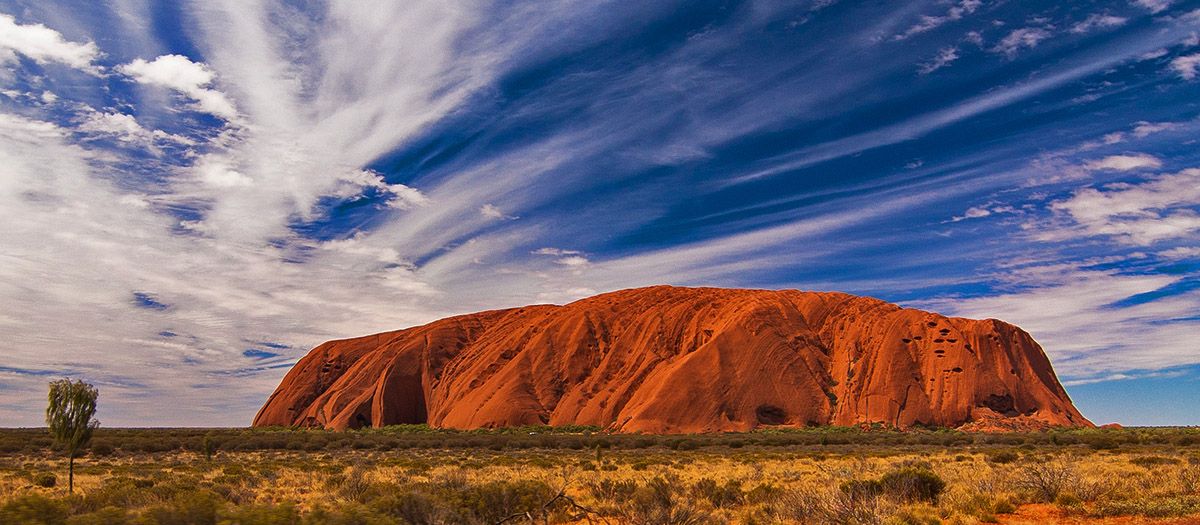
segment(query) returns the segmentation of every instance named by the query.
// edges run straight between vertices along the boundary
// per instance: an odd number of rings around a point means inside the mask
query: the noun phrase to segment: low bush
[[[1054,502],[1064,490],[1078,482],[1078,475],[1072,466],[1060,460],[1037,459],[1026,463],[1017,470],[1015,484],[1019,488],[1029,492],[1034,499],[1044,502]]]
[[[223,511],[219,515],[219,525],[302,525],[301,515],[294,505],[285,503],[280,505],[250,505],[238,507]]]
[[[544,482],[537,480],[516,480],[514,481],[492,481],[469,486],[464,490],[457,492],[457,498],[452,501],[456,507],[484,523],[496,523],[515,514],[528,513],[537,513],[555,494],[554,489]]]
[[[47,472],[41,472],[33,475],[32,481],[34,485],[45,488],[54,488],[57,484],[57,478],[55,474]]]
[[[124,525],[131,522],[130,514],[127,510],[114,507],[107,507],[97,511],[83,514],[79,514],[72,516],[65,521],[66,525]]]
[[[746,494],[742,489],[742,480],[731,479],[722,484],[708,478],[703,478],[691,486],[691,495],[694,499],[707,501],[715,508],[724,508],[741,505],[746,500]]]
[[[839,490],[851,498],[857,500],[873,499],[879,496],[883,493],[883,487],[880,481],[872,479],[866,480],[860,480],[856,479],[845,481],[839,485]]]
[[[1176,465],[1182,463],[1181,459],[1162,456],[1139,456],[1129,460],[1132,464],[1149,469],[1154,467],[1166,465]]]
[[[638,488],[637,482],[632,480],[615,480],[606,478],[586,484],[587,488],[594,499],[604,503],[620,503],[629,500],[636,492]]]
[[[38,494],[29,494],[13,498],[0,506],[0,523],[9,524],[50,525],[60,525],[65,524],[68,514],[68,507],[63,501]]]
[[[939,497],[945,487],[945,482],[931,470],[917,467],[906,467],[885,474],[879,481],[883,493],[905,502],[925,502],[936,504]]]
[[[644,486],[640,486],[628,503],[620,508],[621,519],[633,525],[700,525],[710,523],[712,516],[689,505],[686,499],[680,497],[680,482],[675,476],[657,476],[647,482]]]
[[[404,523],[414,525],[437,525],[453,522],[453,511],[445,506],[439,499],[428,493],[417,490],[411,490],[387,495],[380,498],[371,503],[372,508],[386,516],[400,519]]]
[[[221,505],[219,498],[213,493],[206,491],[195,491],[178,494],[167,503],[152,506],[142,514],[140,521],[155,525],[215,525]]]
[[[1149,497],[1126,500],[1107,501],[1099,503],[1093,511],[1091,515],[1098,517],[1138,515],[1154,518],[1179,517],[1189,516],[1200,512],[1200,498],[1192,496],[1172,496],[1170,497]]]
[[[774,514],[797,523],[825,525],[860,524],[880,524],[887,517],[889,507],[883,499],[878,497],[860,498],[840,489],[825,491],[804,488],[786,491],[775,501]]]
[[[1017,461],[1020,457],[1018,453],[1011,451],[998,451],[987,456],[989,462],[1000,464],[1008,464]]]

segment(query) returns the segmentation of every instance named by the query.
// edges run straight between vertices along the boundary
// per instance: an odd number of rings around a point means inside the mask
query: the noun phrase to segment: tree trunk
[[[73,472],[75,455],[73,453],[69,455],[69,483],[68,481],[69,494],[73,494]]]

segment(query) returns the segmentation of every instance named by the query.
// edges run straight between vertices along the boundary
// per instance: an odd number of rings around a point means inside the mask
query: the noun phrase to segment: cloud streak
[[[1186,275],[1162,273],[1152,265],[1195,262],[1194,194],[1176,188],[1193,183],[1196,159],[1184,143],[1196,126],[1184,103],[1195,87],[1167,64],[1189,54],[1177,46],[1195,28],[1134,6],[1105,5],[1070,17],[1025,6],[960,2],[931,11],[875,9],[833,4],[823,9],[751,6],[729,9],[653,4],[619,9],[583,2],[547,5],[414,2],[388,8],[336,2],[316,12],[296,3],[219,1],[181,4],[179,16],[155,16],[158,4],[93,18],[90,13],[31,7],[19,23],[9,16],[0,105],[0,294],[5,366],[0,375],[0,420],[36,425],[46,375],[79,374],[103,386],[106,424],[243,425],[293,361],[322,340],[401,328],[455,313],[541,302],[560,302],[628,286],[671,284],[837,289],[972,315],[1003,316],[1032,330],[1070,380],[1088,382],[1186,364],[1185,312],[1196,305]],[[1144,334],[1153,348],[1102,343],[1119,330]],[[1113,322],[1092,336],[1077,320],[1091,315]],[[1063,316],[1037,320],[1034,308],[1055,300]],[[1168,49],[1149,72],[1143,54]],[[1110,358],[1118,351],[1133,352],[1129,365]],[[1114,93],[1082,104],[1080,95]]]

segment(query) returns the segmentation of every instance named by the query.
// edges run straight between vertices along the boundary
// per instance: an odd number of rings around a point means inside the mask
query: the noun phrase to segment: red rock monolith
[[[744,431],[763,426],[853,425],[874,422],[901,428],[927,426],[998,430],[1093,425],[1074,408],[1041,348],[1025,331],[1001,321],[954,318],[842,293],[655,286],[608,293],[563,305],[538,305],[452,317],[409,329],[323,343],[296,364],[254,419],[254,426],[300,426],[338,429],[420,423],[455,429],[531,425],[593,425],[617,432],[676,433]]]

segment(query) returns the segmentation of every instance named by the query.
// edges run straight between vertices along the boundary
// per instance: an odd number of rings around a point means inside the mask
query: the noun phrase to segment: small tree
[[[210,432],[204,436],[201,448],[207,462],[208,461],[212,461],[214,455],[217,449],[217,445],[213,439],[212,433]]]
[[[99,426],[99,422],[94,420],[98,392],[94,386],[79,380],[62,379],[49,383],[48,406],[46,413],[46,422],[55,441],[64,447],[69,457],[69,480],[68,485],[69,493],[73,493],[73,475],[74,461],[79,452],[88,445],[95,429]]]

